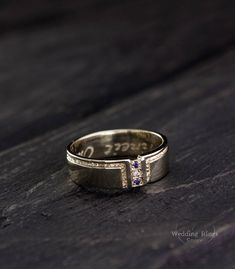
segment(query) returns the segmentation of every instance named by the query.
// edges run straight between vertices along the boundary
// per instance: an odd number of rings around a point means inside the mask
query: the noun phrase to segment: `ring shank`
[[[89,188],[108,189],[115,189],[132,188],[136,171],[133,172],[133,162],[139,162],[139,167],[141,175],[141,185],[158,180],[164,176],[168,170],[168,149],[166,137],[158,133],[143,130],[133,129],[117,129],[119,130],[103,131],[94,133],[78,139],[69,144],[67,150],[67,158],[70,165],[70,172],[71,178],[75,183]]]
[[[95,133],[91,135],[86,136],[76,140],[70,145],[70,151],[74,154],[78,156],[90,158],[95,159],[103,159],[105,160],[112,159],[135,158],[140,155],[145,155],[157,150],[164,144],[164,140],[162,135],[147,131],[141,130],[124,130],[106,131]]]

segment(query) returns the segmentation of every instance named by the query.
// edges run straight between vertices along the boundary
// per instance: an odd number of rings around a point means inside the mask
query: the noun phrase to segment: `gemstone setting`
[[[133,167],[137,169],[139,166],[139,164],[137,160],[133,162]]]
[[[141,183],[140,179],[137,178],[133,180],[133,182],[135,185],[139,185]]]
[[[138,187],[143,185],[143,174],[141,164],[141,158],[139,155],[138,158],[136,160],[132,161],[131,166],[131,179],[132,187]]]

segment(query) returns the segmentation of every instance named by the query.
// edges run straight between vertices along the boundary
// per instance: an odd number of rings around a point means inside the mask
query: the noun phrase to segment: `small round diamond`
[[[137,170],[133,171],[134,178],[135,177],[139,177],[139,175],[140,175],[138,170]]]

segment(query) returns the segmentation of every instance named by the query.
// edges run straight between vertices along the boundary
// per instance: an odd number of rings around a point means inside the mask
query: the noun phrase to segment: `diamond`
[[[126,170],[126,166],[125,163],[118,162],[114,163],[106,163],[102,161],[94,162],[81,160],[76,157],[73,157],[68,154],[67,155],[67,159],[70,163],[79,165],[80,166],[90,168],[98,169],[102,168],[107,169],[119,169],[121,170],[122,186],[123,188],[127,188],[128,186]]]
[[[131,166],[131,174],[132,182],[132,186],[135,187],[142,185],[143,185],[143,175],[141,161],[141,157],[140,159],[139,155],[137,159],[132,161]]]
[[[137,170],[133,171],[134,178],[135,177],[139,177],[140,174],[138,170]]]

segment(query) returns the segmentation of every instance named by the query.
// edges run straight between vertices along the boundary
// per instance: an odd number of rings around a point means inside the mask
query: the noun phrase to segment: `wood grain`
[[[1,29],[5,29],[0,38],[0,68],[1,72],[0,81],[0,128],[5,130],[0,135],[0,149],[6,149],[71,122],[79,121],[130,96],[134,95],[157,83],[165,81],[182,73],[195,64],[210,58],[216,57],[234,44],[235,22],[232,1],[189,1],[154,1],[104,1],[68,1],[67,5],[63,4],[59,5],[54,1],[22,1],[11,1],[3,7],[0,13],[0,21]]]
[[[92,116],[77,124],[72,123],[6,151],[1,154],[1,204],[2,208],[1,251],[1,268],[56,268],[102,268],[106,267],[117,268],[231,268],[234,263],[235,231],[234,216],[234,176],[235,172],[234,153],[234,99],[235,95],[234,68],[235,50],[224,54],[218,59],[199,65],[173,80],[148,90]],[[169,138],[171,149],[171,172],[163,180],[145,187],[138,191],[111,196],[97,193],[89,193],[75,186],[69,181],[65,159],[65,145],[73,138],[95,130],[121,127],[138,127],[158,130],[166,134]],[[191,230],[195,228],[211,230],[215,228],[218,234],[212,241],[203,240],[198,242],[194,240],[184,243],[172,236],[171,231],[178,230]]]
[[[0,102],[0,268],[4,269],[105,268],[120,269],[193,268],[208,269],[235,268],[235,185],[234,181],[235,175],[235,84],[234,3],[230,1],[128,1],[110,1],[100,0],[78,1],[20,1],[11,0],[0,3]],[[75,185],[70,180],[65,155],[66,145],[75,138],[94,131],[115,128],[142,128],[161,132],[168,136],[170,147],[170,173],[162,180],[134,191],[112,195],[89,192]],[[173,236],[172,231],[216,231],[217,235],[211,240],[205,237],[200,240],[189,240],[182,236]]]

